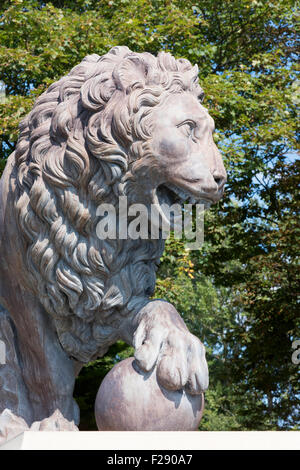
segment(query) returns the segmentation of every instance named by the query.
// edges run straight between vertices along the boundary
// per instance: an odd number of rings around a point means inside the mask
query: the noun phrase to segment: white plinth
[[[118,445],[118,450],[244,450],[300,450],[300,431],[272,432],[259,432],[255,431],[249,432],[168,432],[36,432],[26,431],[1,446],[0,450],[116,450],[116,441]]]

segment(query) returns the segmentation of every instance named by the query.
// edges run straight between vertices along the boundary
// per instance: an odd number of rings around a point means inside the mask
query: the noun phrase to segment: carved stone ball
[[[156,369],[149,372],[144,372],[139,369],[134,358],[128,358],[115,365],[102,382],[97,394],[95,405],[95,416],[99,431],[196,431],[202,416],[204,405],[204,395],[188,395],[184,390],[174,391],[163,389],[156,380]]]

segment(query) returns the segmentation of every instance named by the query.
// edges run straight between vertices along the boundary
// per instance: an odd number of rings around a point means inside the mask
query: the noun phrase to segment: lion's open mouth
[[[183,189],[171,183],[165,183],[157,187],[156,191],[158,199],[160,205],[164,203],[168,205],[178,204],[183,205],[184,203],[193,204],[204,204],[206,209],[213,203],[209,199],[199,198],[197,199],[194,195]]]

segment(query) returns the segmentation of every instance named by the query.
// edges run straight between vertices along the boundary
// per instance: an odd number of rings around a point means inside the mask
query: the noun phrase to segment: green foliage
[[[135,51],[148,51],[155,54],[161,50],[169,51],[177,57],[182,56],[199,65],[199,77],[206,94],[206,104],[216,123],[215,141],[223,154],[228,174],[228,181],[225,198],[207,213],[205,220],[205,243],[200,251],[186,252],[182,243],[171,239],[167,244],[158,275],[156,295],[172,302],[183,316],[190,329],[203,340],[207,348],[211,385],[206,395],[206,410],[200,429],[212,430],[247,429],[296,429],[299,424],[297,405],[299,398],[299,368],[291,362],[291,343],[299,334],[299,317],[297,313],[298,274],[297,253],[299,234],[297,222],[299,167],[295,157],[298,144],[296,131],[299,84],[296,67],[297,39],[296,32],[297,8],[295,0],[274,0],[268,3],[257,0],[184,0],[73,0],[63,1],[12,0],[2,2],[0,8],[0,79],[6,84],[6,98],[0,97],[1,142],[0,155],[0,174],[4,167],[5,160],[14,148],[18,133],[18,123],[31,107],[36,97],[86,55],[92,53],[104,54],[113,45],[126,45]],[[133,352],[122,344],[117,344],[108,355],[83,369],[77,381],[75,393],[82,410],[82,428],[93,429],[93,404],[97,389],[104,375],[116,361]]]

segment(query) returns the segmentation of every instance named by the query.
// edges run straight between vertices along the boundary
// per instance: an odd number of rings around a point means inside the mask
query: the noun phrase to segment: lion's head
[[[226,176],[221,157],[212,139],[213,122],[201,102],[204,93],[198,83],[198,69],[184,59],[177,60],[168,53],[160,53],[157,58],[147,53],[137,54],[124,47],[114,47],[105,56],[89,55],[67,75],[52,85],[37,100],[32,111],[20,125],[21,133],[16,149],[17,183],[15,206],[18,221],[23,235],[30,287],[38,296],[44,307],[54,320],[60,341],[64,349],[73,357],[84,362],[103,354],[109,345],[117,339],[122,319],[141,304],[153,292],[155,284],[155,271],[163,246],[161,240],[99,240],[96,235],[97,207],[104,202],[115,203],[119,195],[127,195],[130,202],[155,203],[185,201],[215,202],[221,197]]]

